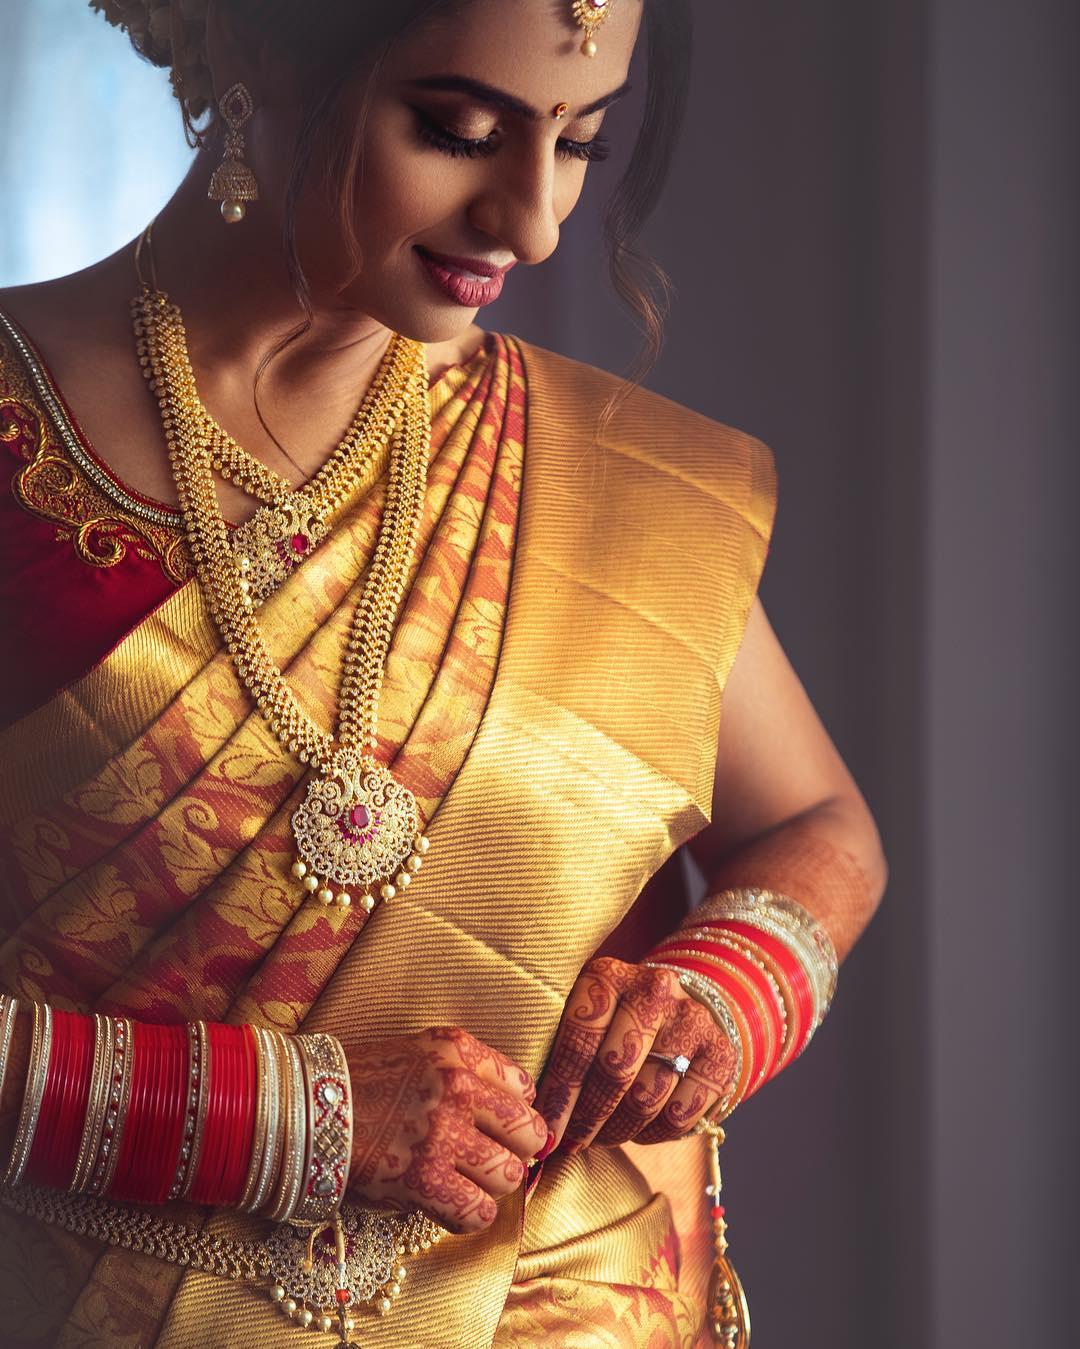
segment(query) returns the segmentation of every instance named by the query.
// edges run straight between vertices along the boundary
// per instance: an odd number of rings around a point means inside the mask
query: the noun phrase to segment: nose
[[[543,261],[554,252],[559,240],[560,222],[556,166],[550,146],[537,143],[509,146],[491,162],[491,173],[472,201],[469,212],[470,223],[478,230],[509,248],[521,262],[535,264]]]

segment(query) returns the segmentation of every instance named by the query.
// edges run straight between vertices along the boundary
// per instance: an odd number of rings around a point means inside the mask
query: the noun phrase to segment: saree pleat
[[[501,385],[473,389],[467,464],[436,456],[426,540],[398,627],[381,704],[381,753],[418,795],[432,845],[417,883],[366,919],[289,899],[287,816],[303,789],[300,772],[257,718],[183,591],[51,710],[82,733],[68,777],[56,769],[23,810],[0,792],[23,890],[7,907],[0,980],[15,991],[171,1020],[196,1014],[335,1033],[346,1045],[438,1024],[459,1024],[539,1074],[575,976],[672,851],[708,822],[722,696],[766,557],[777,495],[771,452],[762,443],[642,389],[633,392],[601,439],[594,420],[616,377],[503,334],[493,363]],[[701,1319],[697,1300],[681,1288],[672,1209],[621,1148],[595,1149],[548,1166],[526,1208],[521,1192],[504,1200],[491,1230],[448,1239],[412,1264],[405,1293],[388,1319],[362,1323],[364,1344],[429,1349],[536,1343],[689,1346]],[[70,1349],[97,1343],[177,1349],[311,1341],[270,1307],[263,1290],[113,1251],[85,1263],[61,1248],[81,1287],[53,1313],[54,1341]],[[268,631],[315,715],[328,722],[358,567],[336,568],[351,520],[263,607]],[[147,651],[168,652],[172,675],[152,671],[131,715],[91,713],[101,690],[140,680]],[[9,733],[20,754],[50,740],[48,718],[34,712]],[[202,1213],[209,1232],[252,1235],[259,1226],[232,1212]],[[137,1314],[112,1293],[118,1277],[141,1290]],[[18,1225],[0,1213],[0,1243],[18,1240]]]

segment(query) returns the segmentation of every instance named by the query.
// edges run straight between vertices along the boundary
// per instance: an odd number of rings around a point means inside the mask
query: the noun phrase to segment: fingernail
[[[549,1130],[544,1145],[536,1155],[536,1161],[539,1162],[545,1160],[555,1147],[556,1137],[553,1131]]]

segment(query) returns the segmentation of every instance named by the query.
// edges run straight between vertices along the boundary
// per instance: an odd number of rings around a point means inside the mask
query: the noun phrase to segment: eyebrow
[[[455,74],[444,74],[419,78],[404,82],[418,88],[468,93],[477,100],[516,114],[530,120],[542,120],[550,114],[540,112],[527,103],[508,92],[467,76]],[[629,78],[618,88],[576,111],[575,117],[586,116],[608,106],[626,94],[632,88]]]

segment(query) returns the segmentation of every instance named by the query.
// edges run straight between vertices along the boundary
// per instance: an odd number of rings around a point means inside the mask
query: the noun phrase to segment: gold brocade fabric
[[[772,455],[762,443],[643,389],[633,393],[600,442],[591,429],[616,377],[505,334],[490,361],[463,371],[442,418],[417,568],[394,640],[381,705],[381,754],[418,797],[432,846],[415,886],[370,916],[299,903],[289,877],[289,814],[304,791],[304,773],[253,716],[193,583],[159,608],[90,674],[1,736],[0,833],[5,851],[0,986],[62,1006],[124,1010],[149,1019],[208,1017],[332,1031],[348,1044],[441,1023],[458,1023],[539,1074],[576,972],[632,905],[648,877],[708,820],[722,696],[767,554],[777,495]],[[526,1208],[520,1193],[503,1202],[495,1226],[479,1236],[452,1237],[412,1264],[404,1294],[389,1317],[357,1327],[364,1345],[424,1349],[540,1344],[690,1346],[700,1325],[700,1298],[678,1288],[676,1238],[668,1199],[656,1195],[624,1149],[597,1149],[548,1165]],[[263,1290],[113,1250],[0,1213],[0,1275],[10,1343],[178,1348],[316,1343],[269,1305]],[[379,515],[378,488],[260,610],[275,657],[318,718],[330,723],[346,621]],[[258,1228],[230,1212],[213,1213],[209,1230],[247,1235]]]

